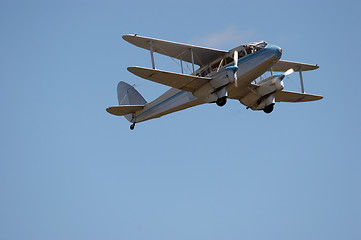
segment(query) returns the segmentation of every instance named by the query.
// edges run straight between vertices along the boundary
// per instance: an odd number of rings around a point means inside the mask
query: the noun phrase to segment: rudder
[[[132,86],[125,82],[121,81],[118,84],[117,89],[117,93],[119,105],[145,105],[147,102],[141,94]],[[129,121],[133,120],[132,119],[132,114],[127,114],[129,115],[123,116]]]

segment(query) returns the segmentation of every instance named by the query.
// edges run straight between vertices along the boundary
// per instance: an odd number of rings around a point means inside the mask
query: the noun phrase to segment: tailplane
[[[110,107],[106,109],[108,113],[119,116],[124,116],[128,121],[132,122],[132,113],[134,113],[137,111],[141,110],[147,102],[139,92],[132,86],[122,81],[120,82],[119,82],[117,87],[117,91],[119,106]]]

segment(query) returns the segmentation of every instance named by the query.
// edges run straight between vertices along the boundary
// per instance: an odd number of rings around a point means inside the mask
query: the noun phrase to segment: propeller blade
[[[234,65],[237,66],[238,64],[238,51],[234,51]]]
[[[234,66],[237,67],[238,70],[238,55],[238,51],[234,51]],[[235,86],[238,87],[237,71],[237,70],[235,71],[234,72]]]
[[[293,73],[294,71],[294,69],[292,68],[290,69],[289,69],[283,74],[286,76],[287,76]]]

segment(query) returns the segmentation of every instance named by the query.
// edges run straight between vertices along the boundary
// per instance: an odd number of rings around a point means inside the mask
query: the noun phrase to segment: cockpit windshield
[[[239,50],[240,52],[244,51],[248,54],[246,55],[251,54],[257,52],[263,49],[267,46],[267,43],[264,41],[259,41],[261,42],[256,42],[241,46],[245,49],[241,49]]]

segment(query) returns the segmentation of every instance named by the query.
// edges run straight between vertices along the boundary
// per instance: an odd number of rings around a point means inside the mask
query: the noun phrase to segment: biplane
[[[322,96],[305,93],[303,82],[302,72],[318,69],[318,65],[280,60],[283,50],[279,47],[262,41],[241,45],[228,51],[167,41],[135,35],[124,35],[123,39],[136,46],[150,51],[152,68],[138,67],[128,67],[128,71],[142,78],[171,87],[169,90],[151,102],[147,102],[141,94],[132,86],[122,81],[118,83],[117,92],[119,105],[110,107],[106,109],[108,113],[118,116],[124,116],[131,124],[130,129],[134,130],[135,124],[206,103],[215,103],[219,106],[224,106],[228,99],[234,99],[245,105],[247,109],[262,110],[266,113],[271,113],[276,102],[304,102],[320,100]],[[156,69],[154,58],[154,53],[165,55],[180,61],[181,73],[172,72]],[[299,72],[300,81],[302,92],[293,92],[284,90],[283,78],[294,72]],[[188,64],[192,66],[192,74],[184,74],[183,64]],[[271,73],[267,78],[261,78],[265,72]],[[275,75],[274,72],[283,72]],[[200,66],[197,70],[196,65]]]

